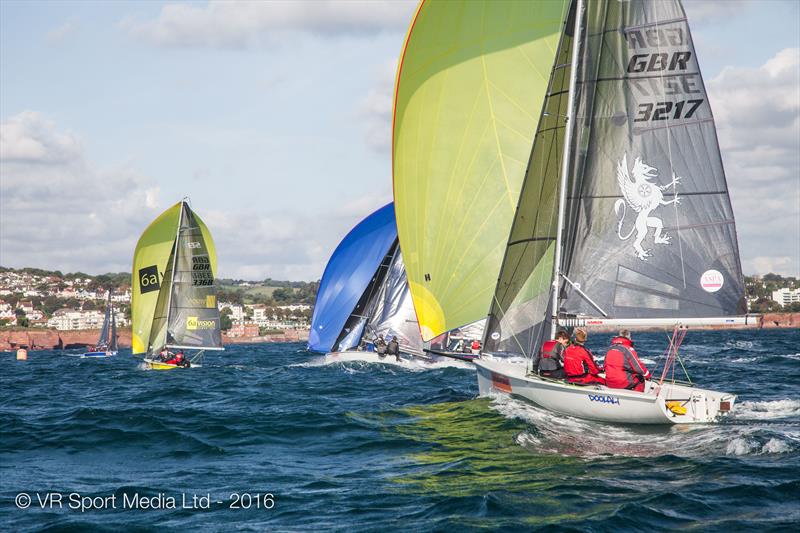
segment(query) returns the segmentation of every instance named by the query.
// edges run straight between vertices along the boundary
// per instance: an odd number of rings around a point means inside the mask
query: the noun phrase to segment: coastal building
[[[223,302],[219,302],[219,308],[221,312],[223,310],[228,307],[231,311],[231,320],[235,322],[244,320],[244,307],[241,305],[231,303]]]
[[[0,320],[6,320],[8,324],[15,325],[16,323],[16,315],[12,306],[0,299]]]
[[[291,304],[289,305],[285,305],[277,306],[279,309],[291,311],[303,311],[311,309],[311,305],[305,304]]]
[[[800,288],[782,288],[772,292],[772,300],[778,303],[782,306],[786,306],[795,303],[800,302]]]
[[[249,307],[252,313],[252,320],[260,326],[265,327],[267,323],[272,317],[268,315],[268,309],[265,305],[261,304],[256,304]]]
[[[131,299],[131,295],[130,290],[126,290],[122,293],[111,293],[111,301],[119,303],[130,303]]]
[[[52,318],[47,321],[47,325],[58,330],[71,330],[94,329],[100,328],[104,319],[104,313],[96,310],[88,311],[69,309],[66,308],[55,311]]]
[[[34,312],[34,306],[31,300],[20,300],[17,305],[17,309],[21,309],[25,314],[27,316]]]
[[[232,337],[254,337],[259,335],[259,328],[258,324],[250,322],[234,322],[231,328],[227,333],[227,336]]]

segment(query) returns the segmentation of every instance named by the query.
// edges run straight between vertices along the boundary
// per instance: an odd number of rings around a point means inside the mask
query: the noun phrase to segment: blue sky
[[[96,272],[128,270],[134,242],[151,218],[186,194],[214,232],[220,256],[220,275],[227,277],[309,279],[318,277],[337,242],[359,219],[391,199],[390,114],[394,67],[415,3],[394,1],[352,2],[16,2],[0,1],[0,114],[3,155],[0,162],[0,264]],[[690,0],[685,3],[716,118],[737,219],[745,272],[776,271],[797,276],[800,268],[800,136],[799,3],[791,0],[714,2]]]

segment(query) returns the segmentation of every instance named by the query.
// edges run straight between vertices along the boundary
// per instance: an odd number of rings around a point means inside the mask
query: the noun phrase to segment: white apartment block
[[[800,288],[791,289],[789,288],[782,288],[776,291],[773,291],[772,295],[772,299],[781,305],[786,306],[793,303],[800,302]]]
[[[102,326],[104,318],[104,312],[94,310],[90,311],[86,311],[69,309],[60,309],[55,312],[52,318],[48,320],[47,325],[58,330],[71,330],[96,329]]]

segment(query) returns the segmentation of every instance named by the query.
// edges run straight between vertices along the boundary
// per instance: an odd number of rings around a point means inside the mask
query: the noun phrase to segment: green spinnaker
[[[484,318],[489,309],[530,155],[560,36],[568,12],[569,0],[545,0],[534,2],[500,1],[422,1],[408,33],[397,73],[393,131],[393,169],[397,227],[423,340],[429,340],[438,334]]]

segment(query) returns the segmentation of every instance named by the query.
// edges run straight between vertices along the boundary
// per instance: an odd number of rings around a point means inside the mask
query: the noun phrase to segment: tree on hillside
[[[778,312],[782,310],[781,305],[774,301],[768,298],[758,298],[750,307],[750,311],[757,313]]]
[[[223,331],[227,331],[231,329],[232,325],[231,314],[232,316],[232,311],[228,306],[222,309],[220,316],[220,329]]]

